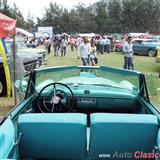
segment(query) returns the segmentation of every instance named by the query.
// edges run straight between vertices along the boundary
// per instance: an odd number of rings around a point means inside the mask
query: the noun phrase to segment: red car
[[[119,40],[114,44],[114,48],[116,52],[122,52],[123,46],[125,42],[124,40]]]

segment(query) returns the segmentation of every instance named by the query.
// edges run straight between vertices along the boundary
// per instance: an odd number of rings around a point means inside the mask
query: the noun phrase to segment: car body
[[[31,53],[30,54],[27,52],[19,50],[16,50],[16,58],[18,58],[18,62],[15,64],[19,64],[17,65],[20,66],[21,60],[24,66],[24,68],[20,67],[21,68],[17,67],[17,70],[21,70],[22,72],[29,72],[34,69],[38,67],[42,66],[43,60],[43,56],[41,54]],[[7,92],[6,80],[5,75],[3,63],[1,55],[0,56],[0,96],[6,96]],[[12,47],[13,41],[11,40],[5,40],[5,43],[8,51],[11,56],[12,53]],[[25,73],[21,73],[23,74]]]
[[[123,159],[145,159],[151,156],[153,160],[160,150],[160,132],[159,128],[160,122],[160,113],[150,102],[146,82],[145,75],[139,72],[101,66],[56,66],[58,67],[39,68],[30,73],[30,77],[25,77],[23,81],[17,80],[15,85],[18,90],[26,93],[25,97],[22,102],[13,108],[12,111],[2,118],[0,122],[0,155],[1,159],[60,159],[58,160],[79,159],[83,160],[90,159],[98,160],[104,157],[109,157],[106,159],[121,159],[119,153],[129,153],[129,157]]]
[[[114,48],[116,52],[122,52],[123,50],[123,46],[125,43],[125,41],[123,40],[119,40],[115,42],[117,43],[114,44]]]
[[[40,66],[45,64],[44,63],[44,62],[47,58],[47,54],[45,49],[37,48],[28,48],[22,39],[16,39],[15,44],[16,42],[16,49],[18,54],[24,54],[29,56],[33,56],[39,59],[40,64],[39,64]],[[9,47],[7,48],[12,48],[12,45],[13,41],[9,39],[10,40],[7,40],[5,41],[7,46]]]
[[[156,51],[157,47],[160,47],[160,43],[159,43],[154,39],[134,39],[132,40],[133,46],[133,48],[134,54],[143,55],[147,55],[151,57],[157,56],[156,55]]]
[[[18,43],[17,44],[20,52],[30,53],[34,54],[32,53],[36,54],[44,56],[43,57],[43,64],[47,59],[47,55],[48,55],[45,49],[39,48],[34,47],[36,48],[28,48],[25,43],[21,40],[20,40],[16,42]]]
[[[156,39],[159,43],[160,41],[160,35],[155,35],[154,37],[153,35],[153,39]]]

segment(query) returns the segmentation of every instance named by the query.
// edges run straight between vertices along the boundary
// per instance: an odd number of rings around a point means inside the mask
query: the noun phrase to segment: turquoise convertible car
[[[119,69],[111,68],[103,66],[88,67],[82,66],[69,66],[65,67],[54,67],[37,69],[32,72],[21,81],[17,80],[15,84],[20,92],[26,92],[24,100],[12,109],[13,110],[0,120],[0,159],[23,160],[82,160],[123,159],[142,159],[155,160],[160,158],[160,132],[159,128],[160,124],[160,115],[158,110],[150,103],[145,77],[142,73]]]

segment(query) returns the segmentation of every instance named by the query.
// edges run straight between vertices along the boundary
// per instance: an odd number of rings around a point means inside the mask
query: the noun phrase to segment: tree
[[[123,0],[123,8],[121,16],[122,16],[122,24],[123,32],[146,32],[148,31],[152,33],[155,33],[159,31],[158,26],[159,28],[159,18],[158,18],[160,15],[160,4],[159,0],[133,0],[135,1],[129,0]]]
[[[73,12],[75,12],[76,22],[79,28],[77,28],[78,30],[76,31],[84,33],[90,32],[94,32],[95,28],[95,18],[94,20],[95,15],[92,13],[92,9],[88,7],[87,9],[83,3],[82,3],[80,4],[75,7],[75,11]]]
[[[55,2],[54,5],[51,1],[48,8],[45,8],[45,12],[43,16],[42,21],[38,21],[41,22],[41,26],[52,26],[54,30],[55,33],[57,33],[61,32],[62,24],[62,20],[61,22],[62,15],[64,10],[62,6],[58,5]]]
[[[121,31],[122,26],[121,25],[122,18],[121,15],[121,11],[122,11],[120,2],[118,1],[120,0],[113,0],[115,1],[110,1],[108,8],[108,13],[109,19],[108,26],[109,24],[108,30],[109,28],[108,32],[111,33],[120,33]]]
[[[29,13],[26,20],[26,26],[25,26],[28,30],[32,31],[33,29],[34,27],[35,29],[35,25],[34,16],[33,16]]]
[[[17,19],[17,23],[16,26],[20,28],[25,28],[26,30],[26,24],[22,13],[16,5],[14,2],[13,8],[10,8],[11,17],[15,19]]]
[[[5,4],[4,7],[5,8],[0,8],[0,12],[8,16],[14,18],[10,15],[12,15],[10,9],[9,5]]]
[[[105,34],[103,33],[108,32],[108,24],[107,26],[108,22],[108,18],[107,7],[106,2],[105,4],[102,0],[101,2],[97,2],[96,7],[95,19],[96,27],[95,25],[96,29],[96,32],[98,33]]]

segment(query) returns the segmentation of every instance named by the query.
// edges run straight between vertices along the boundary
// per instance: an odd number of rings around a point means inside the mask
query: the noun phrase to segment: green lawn
[[[0,97],[0,119],[2,115],[3,116],[9,111],[12,109],[14,102],[13,103],[13,98]]]
[[[160,108],[160,78],[158,78],[158,77],[160,70],[160,64],[156,64],[155,62],[155,58],[144,56],[136,56],[135,54],[134,58],[135,70],[140,71],[147,74],[147,80],[150,96],[151,101],[156,107]],[[77,55],[76,51],[72,52],[71,53],[70,48],[68,48],[66,57],[54,57],[53,54],[53,50],[51,53],[48,57],[48,61],[46,62],[46,66],[58,66],[77,65],[82,65],[81,60],[79,59],[77,59]],[[102,55],[98,54],[98,65],[103,65],[107,66],[114,67],[122,68],[123,64],[123,55],[122,53],[118,53],[112,52],[109,54],[104,54]],[[9,101],[8,98],[0,98],[0,117],[10,110],[13,105],[13,101],[11,97]]]

